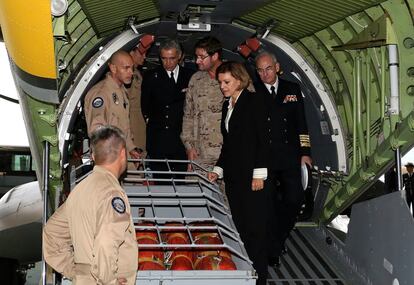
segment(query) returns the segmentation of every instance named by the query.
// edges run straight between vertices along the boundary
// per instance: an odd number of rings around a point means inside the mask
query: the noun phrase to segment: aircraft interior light
[[[54,17],[59,17],[65,14],[68,8],[68,1],[66,0],[52,0],[51,3],[51,12]]]

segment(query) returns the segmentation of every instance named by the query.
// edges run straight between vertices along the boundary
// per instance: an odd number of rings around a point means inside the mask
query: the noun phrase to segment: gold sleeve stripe
[[[310,140],[309,135],[299,135],[300,139],[300,146],[303,147],[308,147],[312,146],[310,144]]]
[[[302,147],[309,147],[310,149],[311,146],[309,142],[302,142],[301,140],[300,145]]]

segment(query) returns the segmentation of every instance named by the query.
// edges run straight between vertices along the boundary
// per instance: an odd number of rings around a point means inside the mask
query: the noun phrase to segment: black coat
[[[239,97],[235,106],[229,122],[229,133],[225,127],[225,120],[227,115],[229,103],[231,99],[224,102],[222,110],[221,130],[223,137],[223,143],[222,150],[216,165],[221,167],[224,172],[224,180],[228,183],[233,183],[240,184],[251,183],[253,170],[255,168],[267,168],[269,155],[269,139],[266,127],[266,110],[264,98],[263,94],[254,93],[244,90]],[[251,184],[247,184],[250,190]]]
[[[274,99],[262,82],[256,82],[255,87],[257,92],[265,94],[267,102],[269,116],[269,131],[271,134],[271,158],[270,167],[275,170],[288,169],[300,167],[301,156],[307,155],[310,156],[310,147],[309,134],[306,121],[303,99],[300,87],[298,84],[284,80],[279,78],[277,94]]]
[[[221,129],[223,136],[223,143],[221,153],[217,165],[223,169],[226,192],[231,210],[233,219],[255,268],[259,276],[260,284],[264,284],[267,276],[267,218],[269,214],[270,198],[267,187],[259,191],[252,191],[253,169],[258,168],[267,168],[269,153],[269,140],[266,128],[265,100],[263,94],[251,93],[245,90],[240,95],[235,105],[229,124],[229,132],[225,127],[225,120],[227,115],[229,100],[224,102],[222,112]]]
[[[186,68],[180,67],[176,84],[171,80],[163,67],[159,67],[145,73],[143,79],[142,85],[141,106],[142,113],[147,125],[147,149],[149,154],[154,158],[178,158],[170,155],[178,152],[182,153],[184,147],[180,138],[180,134],[182,129],[183,107],[186,91],[188,87],[188,83],[194,71]],[[181,158],[186,160],[186,157]]]
[[[403,183],[405,188],[406,194],[406,198],[409,203],[413,201],[414,195],[414,174],[411,175],[411,178],[408,173],[404,174],[403,175]]]

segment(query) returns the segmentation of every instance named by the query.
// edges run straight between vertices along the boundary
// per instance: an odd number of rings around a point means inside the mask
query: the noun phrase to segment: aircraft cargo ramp
[[[278,268],[269,267],[269,271],[268,284],[282,285],[283,284],[327,284],[344,285],[347,283],[338,274],[330,263],[323,258],[319,251],[307,240],[303,232],[304,228],[300,230],[294,230],[291,234],[289,239],[286,244],[287,252],[281,259],[281,266]]]

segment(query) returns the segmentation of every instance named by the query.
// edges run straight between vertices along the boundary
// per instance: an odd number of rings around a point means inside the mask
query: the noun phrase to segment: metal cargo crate
[[[189,161],[141,159],[139,170],[128,170],[122,181],[122,185],[128,196],[131,207],[132,216],[136,231],[141,233],[150,232],[153,237],[157,237],[157,242],[150,244],[137,244],[140,252],[153,250],[164,253],[165,270],[138,270],[136,285],[155,284],[195,285],[212,284],[231,285],[235,284],[252,285],[256,284],[257,276],[234,224],[225,196],[216,184],[210,182],[206,177],[207,171],[195,163]],[[171,270],[168,257],[175,250],[190,252],[194,254],[201,252],[224,252],[230,256],[236,268],[235,270]],[[87,176],[92,168],[90,161],[76,168],[72,168],[70,179],[71,189]],[[186,244],[166,243],[164,235],[175,230],[186,234],[190,241]],[[214,233],[220,242],[215,244],[198,244],[193,234],[198,232]],[[184,172],[171,171],[171,163],[192,164],[192,171]],[[152,161],[164,164],[167,171],[152,171],[149,167]],[[62,284],[71,284],[69,280],[63,280]],[[158,176],[163,174],[163,178],[154,178]]]
[[[129,171],[123,181],[123,186],[128,196],[136,231],[143,233],[148,231],[157,236],[157,242],[153,244],[138,244],[139,250],[156,250],[164,252],[166,270],[138,270],[137,284],[213,284],[255,284],[257,277],[240,237],[232,220],[231,214],[224,195],[217,185],[208,181],[206,177],[206,170],[192,162],[193,170],[188,172],[176,172],[172,171],[162,172],[151,171],[147,166],[152,162],[164,162],[169,170],[171,163],[188,163],[188,161],[156,160],[147,160],[141,161],[144,170]],[[194,253],[206,251],[224,251],[231,254],[231,258],[237,270],[169,270],[168,255],[174,250],[184,251]],[[193,234],[199,232],[215,233],[219,237],[220,243],[214,244],[198,244]],[[189,239],[188,244],[166,243],[165,234],[176,230],[187,235]],[[158,174],[163,174],[163,178],[155,178]]]

